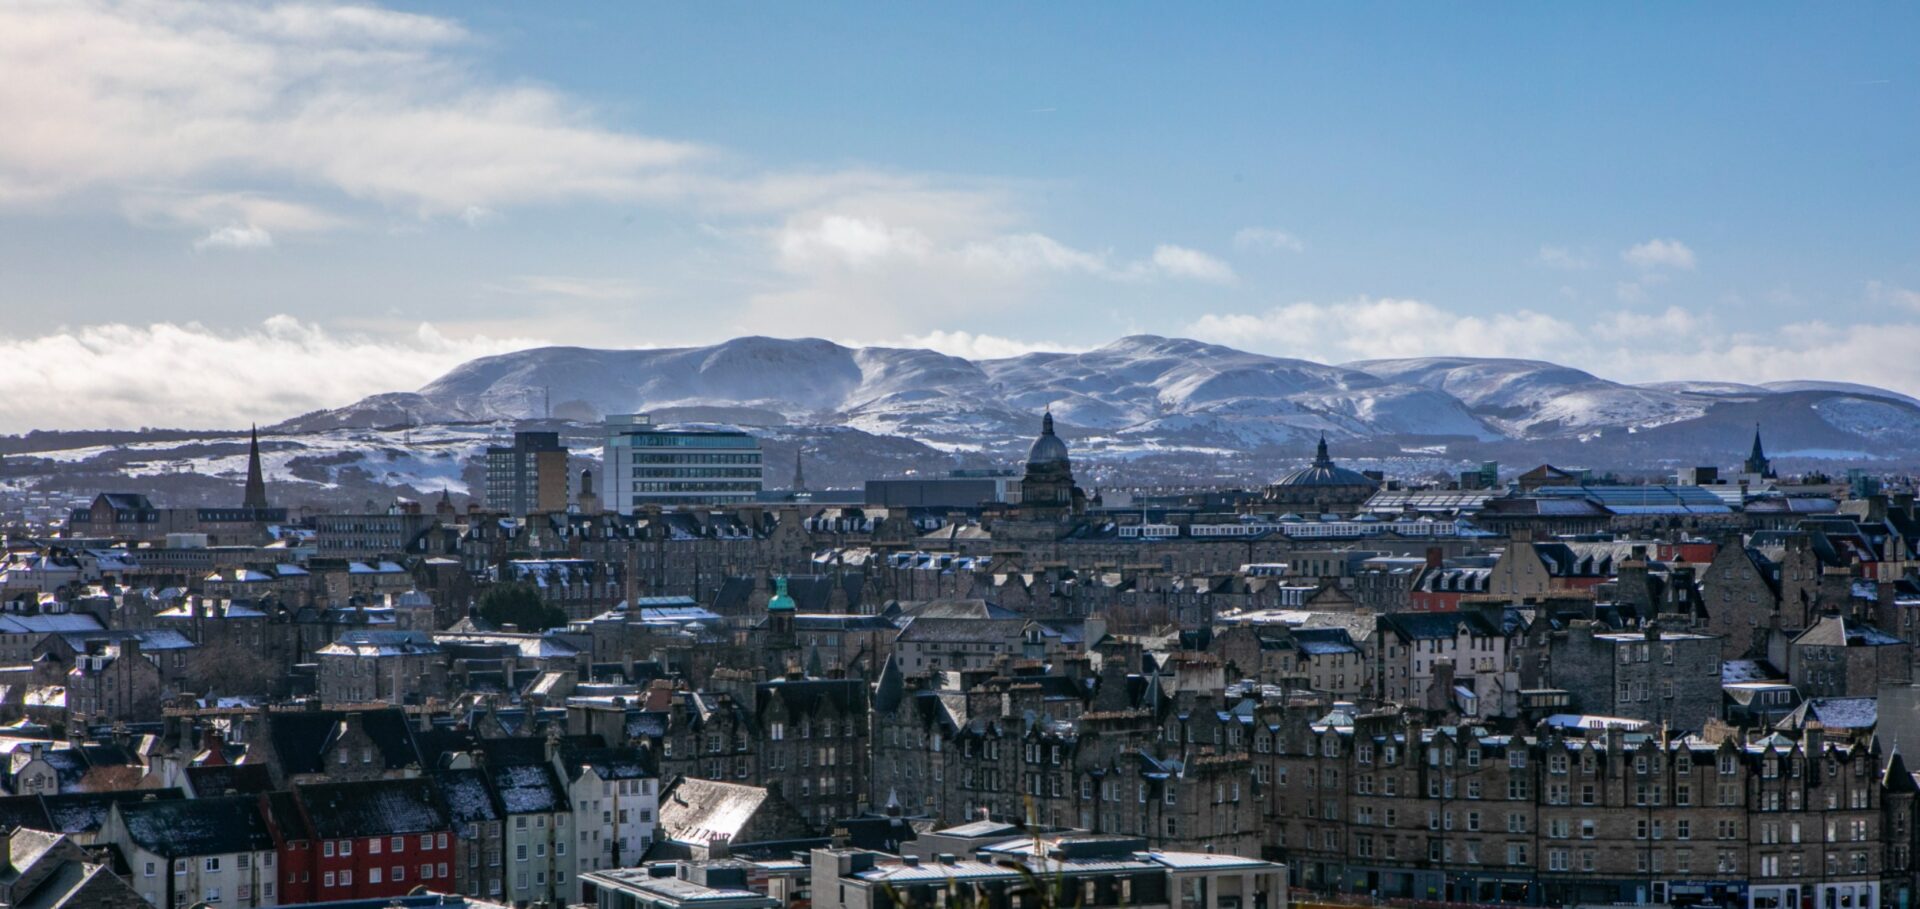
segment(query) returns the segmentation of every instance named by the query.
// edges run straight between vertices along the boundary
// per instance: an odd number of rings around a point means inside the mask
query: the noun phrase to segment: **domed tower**
[[[793,618],[798,605],[788,592],[788,579],[782,576],[775,579],[776,589],[767,606],[769,626],[770,630],[791,634]]]
[[[1378,489],[1379,483],[1367,475],[1338,466],[1330,456],[1324,433],[1318,443],[1312,464],[1283,476],[1266,489],[1263,498],[1267,504],[1295,509],[1309,508],[1318,513],[1336,512],[1351,513],[1358,510]]]
[[[1085,496],[1074,484],[1070,457],[1065,443],[1056,435],[1053,417],[1049,410],[1043,416],[1041,433],[1031,445],[1021,486],[1021,505],[1024,512],[1036,518],[1046,516],[1063,517],[1084,511]]]

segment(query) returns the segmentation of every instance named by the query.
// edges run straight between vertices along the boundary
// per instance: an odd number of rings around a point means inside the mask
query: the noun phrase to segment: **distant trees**
[[[193,654],[184,680],[189,689],[204,696],[235,695],[275,695],[280,693],[286,680],[282,667],[259,648],[249,647],[232,638],[221,638],[210,641]]]
[[[545,603],[535,588],[524,583],[510,582],[493,586],[480,598],[478,610],[482,619],[496,626],[512,625],[523,632],[538,632],[546,629],[565,625],[568,620],[566,613],[559,608]]]

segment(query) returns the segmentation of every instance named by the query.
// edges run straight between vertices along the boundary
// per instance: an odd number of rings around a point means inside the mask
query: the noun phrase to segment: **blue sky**
[[[0,299],[15,376],[0,380],[0,431],[50,425],[234,425],[418,385],[465,357],[537,343],[662,346],[759,333],[929,346],[977,356],[1101,344],[1124,332],[1179,334],[1319,361],[1448,354],[1550,358],[1622,380],[1846,378],[1920,393],[1920,239],[1911,214],[1920,210],[1920,12],[1905,5],[1143,5],[398,4],[256,6],[23,2],[0,12],[0,143]]]

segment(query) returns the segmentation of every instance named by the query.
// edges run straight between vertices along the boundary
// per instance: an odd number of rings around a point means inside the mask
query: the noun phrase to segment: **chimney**
[[[1425,552],[1425,564],[1430,569],[1438,569],[1442,567],[1444,562],[1444,550],[1438,546],[1429,546]]]

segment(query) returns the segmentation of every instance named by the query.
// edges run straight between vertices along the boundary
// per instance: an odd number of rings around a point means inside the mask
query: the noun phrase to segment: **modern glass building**
[[[646,505],[712,505],[755,501],[762,488],[762,453],[759,438],[745,432],[728,429],[669,429],[655,426],[646,414],[610,416],[606,421],[607,439],[604,455],[611,508],[628,514]]]

